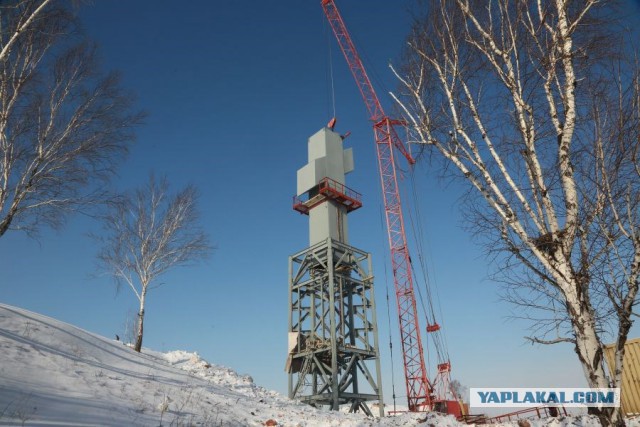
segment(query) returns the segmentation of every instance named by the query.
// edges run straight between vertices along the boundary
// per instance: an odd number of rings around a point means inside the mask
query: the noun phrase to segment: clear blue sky
[[[307,219],[290,209],[297,169],[306,163],[306,140],[332,118],[328,63],[333,57],[338,130],[353,132],[346,145],[354,148],[356,168],[347,185],[363,193],[365,207],[349,216],[351,244],[371,252],[374,260],[386,400],[391,401],[391,369],[395,372],[397,395],[404,395],[400,353],[396,351],[393,369],[389,361],[385,288],[391,277],[385,277],[384,263],[388,261],[386,235],[381,223],[381,203],[372,134],[360,96],[329,32],[318,0],[250,1],[101,1],[81,7],[80,15],[87,34],[99,44],[105,68],[120,69],[126,87],[136,92],[139,106],[150,114],[113,186],[121,190],[141,185],[151,170],[168,175],[175,188],[189,182],[200,187],[202,221],[217,248],[208,264],[178,269],[161,278],[166,284],[149,295],[144,346],[160,350],[184,349],[197,352],[209,361],[252,374],[258,384],[286,393],[287,273],[287,257],[307,246]],[[438,287],[454,377],[467,386],[585,386],[581,370],[570,346],[534,347],[524,343],[527,325],[506,319],[512,307],[498,301],[498,286],[486,278],[490,269],[482,253],[460,226],[459,188],[440,184],[435,173],[422,166],[418,171],[431,274]],[[136,309],[136,298],[125,288],[117,295],[110,278],[95,275],[95,246],[85,233],[99,229],[92,220],[75,215],[61,232],[45,230],[37,242],[13,231],[0,239],[1,301],[64,320],[107,337],[122,333],[126,314]],[[410,0],[342,0],[339,5],[359,48],[365,53],[370,73],[391,89],[394,85],[386,63],[397,60],[409,23]],[[399,348],[393,302],[391,328],[395,348]],[[384,105],[391,105],[379,86]]]

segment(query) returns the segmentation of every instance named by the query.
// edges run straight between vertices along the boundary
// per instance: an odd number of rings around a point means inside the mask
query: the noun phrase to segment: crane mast
[[[433,388],[427,376],[415,297],[411,264],[407,243],[394,156],[394,146],[412,164],[416,163],[395,131],[394,126],[402,123],[389,117],[385,113],[339,12],[333,0],[321,0],[322,6],[363,98],[373,125],[378,163],[382,189],[397,305],[400,329],[408,405],[410,411],[431,410],[433,403],[432,398]],[[429,326],[440,328],[436,325]]]

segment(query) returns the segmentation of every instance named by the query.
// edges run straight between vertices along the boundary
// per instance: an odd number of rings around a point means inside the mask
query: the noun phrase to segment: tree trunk
[[[610,388],[610,384],[604,368],[604,351],[603,346],[598,337],[596,329],[596,323],[590,306],[587,302],[572,295],[567,295],[567,309],[570,314],[575,337],[575,351],[581,363],[590,388]],[[589,407],[588,413],[597,416],[603,426],[619,426],[624,427],[625,425],[620,408],[603,408]]]
[[[603,348],[598,338],[592,313],[582,304],[578,307],[573,306],[572,301],[567,302],[569,310],[576,313],[575,317],[572,316],[572,324],[576,341],[575,350],[580,360],[590,387],[599,388],[605,388],[609,386],[608,381],[603,366]]]
[[[142,343],[143,339],[143,328],[145,309],[144,311],[146,292],[146,285],[141,293],[140,302],[140,307],[138,315],[138,326],[137,331],[136,342],[134,348],[135,352],[141,352]]]
[[[4,235],[8,229],[10,225],[11,221],[12,218],[11,218],[7,216],[1,221],[0,222],[0,237]]]
[[[587,412],[591,415],[596,415],[598,418],[602,426],[607,427],[611,426],[620,427],[624,427],[626,426],[620,406],[616,408],[612,407],[599,409],[595,407],[590,407]]]

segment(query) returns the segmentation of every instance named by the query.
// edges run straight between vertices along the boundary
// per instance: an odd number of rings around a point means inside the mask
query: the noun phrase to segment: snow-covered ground
[[[289,426],[402,426],[457,427],[461,425],[451,417],[433,414],[408,414],[380,419],[370,419],[361,415],[317,410],[254,384],[250,376],[237,374],[234,370],[205,362],[196,354],[183,351],[160,353],[145,349],[140,355],[118,341],[110,340],[48,317],[0,303],[0,425],[61,426],[258,426],[268,425]],[[597,426],[596,419],[584,417],[559,420],[539,420],[531,423],[531,427],[546,425]]]

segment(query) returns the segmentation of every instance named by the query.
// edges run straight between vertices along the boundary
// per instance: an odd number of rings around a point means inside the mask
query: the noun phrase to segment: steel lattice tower
[[[325,405],[336,411],[340,405],[349,405],[350,413],[360,410],[372,416],[366,401],[379,401],[379,415],[384,415],[371,255],[348,244],[347,214],[362,206],[360,195],[344,185],[346,174],[353,170],[352,150],[344,150],[341,136],[332,130],[333,123],[309,138],[309,162],[298,173],[298,195],[294,199],[294,209],[309,216],[310,247],[289,257],[289,352],[286,369],[289,375],[289,397],[317,406]]]

